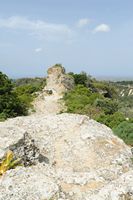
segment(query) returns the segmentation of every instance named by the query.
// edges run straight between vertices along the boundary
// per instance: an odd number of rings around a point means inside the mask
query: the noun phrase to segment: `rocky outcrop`
[[[48,172],[50,171],[47,167],[38,165],[31,167],[27,168],[19,167],[14,170],[11,170],[7,172],[4,176],[5,177],[0,178],[0,199],[3,200],[46,200],[50,199],[59,191],[59,187],[56,183],[54,178],[50,177],[50,173],[48,177]]]
[[[47,84],[45,89],[47,90],[51,90],[56,93],[61,94],[67,91],[68,90],[72,89],[74,86],[74,79],[69,75],[65,73],[65,68],[60,65],[56,65],[48,69],[47,74],[48,72],[47,80]]]
[[[123,97],[126,96],[124,97],[131,96],[133,95],[133,85],[132,84],[130,85],[131,84],[127,85],[123,85],[118,83],[116,86],[118,87],[118,90],[119,96]]]
[[[62,99],[64,93],[74,87],[74,79],[69,75],[65,73],[65,68],[64,68],[60,65],[56,65],[48,69],[48,75],[46,81],[46,85],[42,92],[41,92],[35,100],[33,104],[36,112],[38,114],[42,113],[46,115],[49,114],[56,114],[63,110],[64,106]]]
[[[24,166],[8,171],[5,175],[0,178],[0,200],[19,200],[23,199],[28,200],[43,200],[47,199],[60,200],[126,200],[132,200],[133,196],[133,165],[131,160],[132,156],[131,150],[122,140],[115,136],[109,128],[94,121],[85,116],[73,114],[45,115],[43,114],[38,116],[34,115],[26,117],[19,117],[0,123],[0,157],[1,159],[8,149],[11,149],[16,157],[22,159]]]

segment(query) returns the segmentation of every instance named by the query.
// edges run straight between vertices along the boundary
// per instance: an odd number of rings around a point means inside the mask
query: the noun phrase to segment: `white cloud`
[[[84,19],[80,19],[77,23],[77,27],[80,28],[87,26],[90,22],[91,20],[87,18],[82,18]]]
[[[4,19],[2,17],[0,20],[0,28],[17,29],[22,30],[26,30],[30,32],[31,34],[36,36],[40,39],[52,39],[61,38],[65,39],[69,38],[73,35],[73,31],[65,24],[62,24],[50,23],[40,20],[30,20],[26,18],[22,17],[15,16],[17,17],[12,17]]]
[[[37,53],[41,52],[43,49],[41,48],[36,48],[35,51]]]
[[[105,24],[101,24],[99,25],[95,28],[93,32],[95,33],[100,32],[110,32],[110,30],[111,30],[109,25]]]

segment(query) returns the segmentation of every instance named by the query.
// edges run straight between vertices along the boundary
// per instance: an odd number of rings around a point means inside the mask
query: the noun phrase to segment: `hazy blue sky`
[[[67,70],[76,72],[85,71],[94,76],[133,76],[133,0],[0,0],[0,70],[6,73],[11,77],[36,76],[42,76],[46,73],[47,67],[51,66],[56,63],[61,63]]]

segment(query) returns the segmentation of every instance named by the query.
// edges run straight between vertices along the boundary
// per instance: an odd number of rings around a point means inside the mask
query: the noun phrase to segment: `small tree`
[[[75,74],[72,72],[70,72],[69,75],[73,76],[75,84],[76,85],[82,85],[86,87],[89,87],[91,85],[92,81],[91,76],[89,75],[86,74],[88,73],[82,72],[79,74]]]
[[[13,89],[13,85],[11,81],[6,75],[1,72],[0,73],[0,118],[3,119],[3,118],[6,119],[8,117],[14,117],[19,115],[23,115],[27,114],[27,109],[23,103],[20,100],[16,94]]]

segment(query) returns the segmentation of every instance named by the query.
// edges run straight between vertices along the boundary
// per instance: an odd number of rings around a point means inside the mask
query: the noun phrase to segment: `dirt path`
[[[57,94],[58,93],[56,93],[49,95],[48,95],[44,93],[43,93],[39,95],[35,100],[33,104],[34,106],[35,112],[36,110],[35,114],[44,114],[48,115],[51,114],[55,114],[59,113],[62,109],[62,104],[61,100],[62,96]]]

